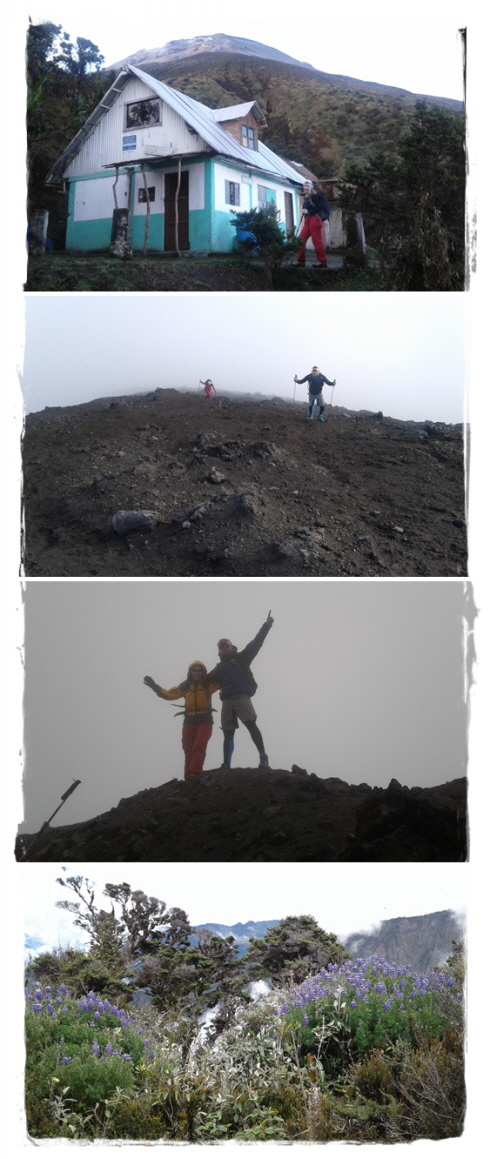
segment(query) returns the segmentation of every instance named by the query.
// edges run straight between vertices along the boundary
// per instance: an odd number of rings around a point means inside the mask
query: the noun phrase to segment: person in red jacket
[[[216,393],[216,389],[215,389],[214,385],[210,379],[209,379],[204,382],[201,379],[199,384],[204,386],[204,391],[206,399],[210,400],[212,396],[212,392]]]
[[[208,678],[206,666],[201,661],[195,661],[189,667],[186,680],[179,685],[167,690],[162,688],[149,676],[144,676],[144,683],[154,691],[158,697],[170,701],[184,699],[184,718],[182,734],[182,745],[185,756],[184,779],[187,780],[202,773],[208,743],[213,730],[212,705],[212,696],[221,686],[219,681]]]

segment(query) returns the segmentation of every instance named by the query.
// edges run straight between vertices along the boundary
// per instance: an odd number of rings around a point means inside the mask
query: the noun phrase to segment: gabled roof
[[[170,87],[130,63],[118,77],[84,125],[52,167],[46,179],[47,185],[61,180],[68,164],[78,153],[99,122],[114,103],[132,74],[136,76],[191,126],[216,153],[239,161],[249,169],[255,169],[284,178],[298,186],[302,183],[297,173],[290,165],[262,143],[258,141],[258,150],[252,150],[243,146],[218,123],[215,114],[253,108],[256,103],[252,101],[244,105],[214,111],[192,98]]]
[[[213,115],[216,121],[220,123],[226,121],[236,120],[244,117],[251,111],[257,122],[262,125],[266,125],[267,123],[256,101],[251,101],[246,103],[213,110]]]

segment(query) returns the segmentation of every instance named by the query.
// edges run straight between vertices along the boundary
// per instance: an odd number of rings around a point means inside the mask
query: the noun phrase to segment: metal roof
[[[130,63],[118,77],[84,125],[52,167],[46,179],[47,184],[59,182],[68,164],[77,154],[88,137],[115,101],[132,73],[137,77],[199,133],[202,139],[218,154],[239,161],[248,169],[258,169],[270,175],[281,176],[296,185],[302,184],[299,174],[285,161],[259,141],[257,150],[252,150],[243,146],[215,120],[215,113],[227,113],[244,108],[253,108],[255,101],[239,106],[233,106],[226,110],[212,110],[194,99],[166,85]]]
[[[220,122],[237,119],[244,117],[250,112],[252,112],[257,122],[266,125],[266,120],[262,113],[260,108],[256,101],[251,101],[241,104],[213,110],[213,115],[216,121]]]

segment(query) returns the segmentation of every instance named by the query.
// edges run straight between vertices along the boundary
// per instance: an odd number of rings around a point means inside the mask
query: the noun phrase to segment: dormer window
[[[252,128],[246,125],[242,124],[241,129],[241,137],[242,145],[246,148],[252,149],[256,150],[255,135],[256,131]]]
[[[158,98],[153,99],[148,99],[130,103],[126,107],[126,129],[144,127],[162,124],[162,101]]]

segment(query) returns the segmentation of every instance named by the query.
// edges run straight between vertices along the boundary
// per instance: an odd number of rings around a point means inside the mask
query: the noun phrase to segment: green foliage
[[[63,882],[76,895],[73,912],[106,950],[109,929],[115,938],[115,974],[91,951],[62,950],[29,961],[26,1024],[26,1103],[29,1132],[36,1138],[157,1140],[199,1143],[215,1142],[316,1141],[391,1142],[452,1137],[461,1133],[464,1111],[462,998],[453,977],[445,970],[416,974],[378,959],[350,961],[343,947],[309,916],[289,917],[254,943],[248,962],[238,959],[235,943],[204,931],[193,931],[191,945],[186,920],[127,884],[106,884],[105,895],[111,899],[110,921],[105,928],[89,881],[77,877]],[[149,989],[149,1004],[130,1017],[127,1010],[86,990],[88,977],[96,977],[103,993],[117,983],[128,996],[145,983]],[[263,978],[265,960],[277,985],[267,1000],[253,1004],[243,991],[251,962]],[[308,976],[286,997],[276,981],[299,976],[312,960],[328,962],[315,977]],[[198,1014],[220,1003],[213,1025],[205,1036],[199,1034]],[[128,946],[137,947],[132,961]]]
[[[378,249],[382,265],[383,288],[391,290],[458,290],[464,287],[465,203],[465,181],[464,120],[439,108],[418,100],[415,118],[409,131],[399,139],[397,158],[379,150],[366,165],[354,164],[348,167],[342,187],[341,205],[348,210],[362,212],[368,238]]]
[[[327,934],[310,915],[297,917],[288,917],[267,931],[263,939],[250,938],[250,949],[244,960],[252,965],[251,974],[255,977],[270,977],[277,981],[300,982],[314,972],[330,963],[338,964],[349,959],[350,955],[337,940],[334,934]]]
[[[239,248],[246,253],[257,253],[263,263],[271,288],[274,284],[274,274],[281,266],[285,259],[293,253],[297,247],[297,241],[286,237],[278,222],[278,216],[279,212],[275,204],[271,202],[263,209],[256,208],[246,211],[233,211],[233,222],[241,229],[248,232],[250,236],[238,240]]]
[[[78,37],[74,45],[60,25],[46,22],[38,25],[30,23],[28,31],[26,64],[27,72],[28,202],[29,215],[36,209],[48,209],[50,213],[49,236],[57,248],[63,248],[67,212],[66,197],[57,190],[45,187],[44,181],[51,166],[83,124],[106,90],[111,80],[98,71],[104,60],[97,47],[89,40]]]

